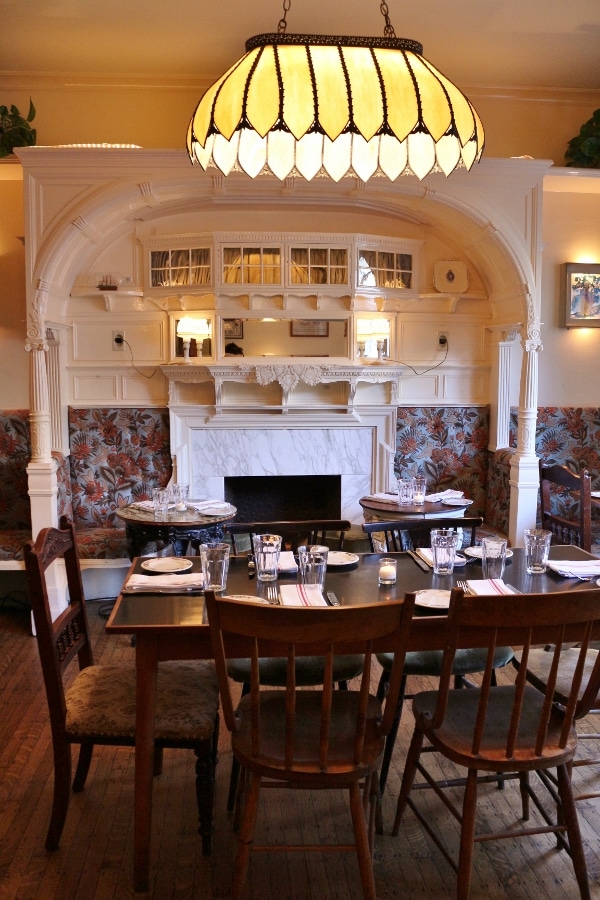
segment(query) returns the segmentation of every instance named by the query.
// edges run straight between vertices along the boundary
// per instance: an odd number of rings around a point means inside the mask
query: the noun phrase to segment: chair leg
[[[251,772],[249,789],[246,795],[244,813],[240,828],[238,849],[235,862],[232,890],[232,900],[238,900],[242,896],[247,874],[250,852],[253,844],[257,812],[261,786],[261,776]]]
[[[72,787],[73,792],[79,792],[83,791],[91,762],[94,746],[93,742],[86,741],[81,743],[79,753],[77,765]]]
[[[227,812],[232,813],[235,808],[238,780],[239,779],[240,767],[236,759],[232,757],[227,805]],[[244,682],[242,685],[242,689],[241,696],[244,696],[250,692],[250,685]]]
[[[417,728],[415,728],[407,756],[402,783],[397,803],[397,810],[392,832],[395,837],[398,834],[400,822],[408,801],[416,773],[420,754],[424,739],[423,733]]]
[[[215,771],[215,756],[214,752],[215,746],[212,736],[199,743],[195,748],[196,760],[196,790],[199,819],[199,832],[202,838],[202,851],[204,856],[210,856],[212,847]]]
[[[393,751],[401,718],[406,688],[406,676],[403,676],[401,683],[398,700],[392,725],[389,733],[386,738],[383,757],[380,771],[379,784],[380,795],[383,795],[387,779]]]
[[[383,702],[387,694],[389,686],[389,680],[390,676],[387,670],[383,669],[380,678],[377,691],[377,698],[379,702]]]
[[[582,900],[590,900],[591,895],[590,890],[585,856],[582,843],[578,818],[574,799],[571,779],[566,765],[557,767],[558,789],[561,800],[562,809],[567,830],[570,852]]]
[[[67,813],[70,798],[71,784],[71,747],[69,743],[63,740],[59,741],[55,738],[53,744],[54,768],[54,786],[53,803],[50,824],[47,834],[45,846],[48,851],[52,852],[58,849],[59,844]]]
[[[457,900],[467,900],[470,890],[476,814],[477,803],[478,773],[476,769],[468,769],[467,779],[463,802],[463,811],[461,825],[460,847],[457,880]]]
[[[376,900],[376,895],[370,847],[367,826],[362,798],[359,783],[354,781],[350,786],[350,805],[355,837],[356,848],[363,892],[365,900]]]

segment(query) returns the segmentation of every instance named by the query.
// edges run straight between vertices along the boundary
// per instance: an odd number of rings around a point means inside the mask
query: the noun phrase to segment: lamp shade
[[[206,338],[210,336],[210,326],[208,320],[204,319],[199,319],[189,316],[184,316],[177,322],[176,333],[178,337],[189,340],[196,338]]]
[[[460,166],[470,169],[483,151],[484,131],[474,107],[459,89],[422,56],[422,45],[415,41],[393,37],[384,38],[290,34],[285,33],[257,35],[246,42],[246,54],[206,91],[195,111],[188,128],[187,147],[191,160],[205,168],[216,165],[225,175],[240,169],[252,177],[268,172],[282,180],[293,174],[309,180],[320,174],[337,181],[348,174],[365,181],[375,175],[385,175],[393,181],[401,174],[413,174],[421,179],[434,170],[448,174]]]

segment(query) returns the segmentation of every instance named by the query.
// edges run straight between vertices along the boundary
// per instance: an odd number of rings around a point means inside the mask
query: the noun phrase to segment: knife
[[[327,593],[327,597],[328,601],[331,606],[340,606],[340,602],[333,591],[328,591]]]
[[[427,572],[429,571],[429,566],[416,552],[412,550],[408,550],[407,552],[413,559],[421,569]]]

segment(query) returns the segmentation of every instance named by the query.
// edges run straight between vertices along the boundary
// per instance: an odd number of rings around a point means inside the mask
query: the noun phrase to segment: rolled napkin
[[[278,570],[283,573],[294,573],[298,571],[298,567],[292,551],[281,551],[279,557]]]
[[[553,571],[558,574],[565,577],[576,577],[583,578],[596,576],[600,576],[600,560],[589,559],[591,560],[548,560],[547,566]]]
[[[203,585],[203,578],[202,573],[196,572],[197,573],[154,575],[149,575],[135,574],[130,577],[125,586],[125,591],[140,591],[151,593],[169,591],[175,593],[181,593],[190,590],[201,590]]]
[[[434,502],[446,499],[458,499],[463,498],[465,492],[449,489],[442,492],[427,494],[424,499],[429,502]]]
[[[476,595],[485,595],[487,596],[497,594],[502,595],[522,593],[510,585],[504,583],[502,579],[480,579],[478,580],[468,580],[467,583],[470,593]]]
[[[320,585],[312,584],[303,585],[303,584],[288,585],[283,584],[279,587],[282,605],[291,606],[327,606]]]
[[[211,510],[227,512],[231,507],[230,503],[217,499],[198,501],[194,501],[189,505],[197,512],[201,513],[206,510],[210,509]]]
[[[417,548],[416,552],[429,566],[433,568],[433,553],[431,548]],[[466,558],[460,554],[456,553],[454,565],[459,566],[466,565]]]

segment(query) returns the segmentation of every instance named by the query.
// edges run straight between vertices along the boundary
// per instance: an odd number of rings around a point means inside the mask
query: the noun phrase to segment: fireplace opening
[[[246,476],[224,477],[224,495],[226,500],[237,508],[236,520],[241,522],[258,521],[278,521],[320,519],[339,519],[341,515],[341,475],[310,475],[306,476]]]

